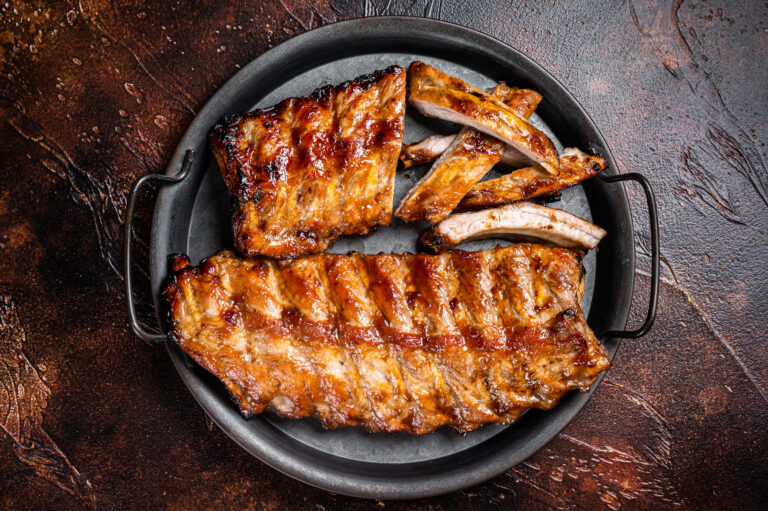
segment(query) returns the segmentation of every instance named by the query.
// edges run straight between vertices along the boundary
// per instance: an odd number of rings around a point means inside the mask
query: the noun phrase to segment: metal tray
[[[146,181],[155,179],[167,182],[158,195],[153,219],[150,247],[151,285],[159,322],[165,332],[165,305],[159,297],[168,275],[168,255],[186,252],[194,264],[221,249],[231,247],[230,203],[219,171],[206,142],[209,129],[226,115],[273,104],[288,96],[305,95],[321,85],[338,83],[395,63],[404,67],[417,58],[484,89],[501,79],[515,86],[534,88],[545,96],[531,121],[550,136],[558,148],[573,146],[602,155],[609,165],[603,176],[564,192],[556,206],[602,226],[609,234],[585,259],[586,283],[583,304],[590,326],[601,336],[613,358],[619,343],[615,337],[640,337],[653,321],[658,270],[658,247],[653,197],[645,179],[635,174],[616,175],[616,164],[602,136],[587,114],[563,86],[532,60],[496,39],[454,24],[418,18],[390,17],[358,19],[332,24],[302,34],[261,55],[230,79],[209,101],[187,129],[171,161],[166,175],[146,175],[138,180],[129,201],[125,239],[126,289],[132,325],[139,336],[148,341],[164,341],[166,336],[149,333],[138,324],[133,310],[130,271],[130,229],[136,190]],[[290,421],[266,414],[247,421],[241,416],[220,382],[190,361],[174,343],[167,343],[167,350],[186,386],[217,425],[243,448],[272,467],[306,483],[338,493],[378,499],[429,497],[477,484],[521,462],[558,434],[584,405],[592,393],[570,393],[551,412],[529,411],[513,426],[486,426],[463,436],[444,430],[420,437],[403,434],[369,434],[359,428],[325,431],[312,419]],[[623,333],[631,305],[635,262],[633,225],[624,187],[609,182],[634,178],[644,186],[649,201],[654,255],[654,278],[648,316],[642,328]],[[407,225],[397,220],[368,237],[346,236],[332,247],[332,252],[412,252],[422,225]],[[425,118],[407,109],[405,142],[415,141],[429,133],[456,131],[449,124]],[[427,170],[428,165],[397,173],[395,204]],[[465,244],[464,249],[486,248],[502,241],[489,240]]]

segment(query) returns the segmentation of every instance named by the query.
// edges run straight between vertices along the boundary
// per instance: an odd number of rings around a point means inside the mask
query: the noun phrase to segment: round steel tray
[[[226,115],[276,103],[287,96],[305,95],[321,85],[339,83],[395,63],[405,67],[413,60],[422,60],[484,89],[501,79],[512,85],[535,89],[545,96],[531,121],[550,135],[558,148],[573,146],[604,156],[608,165],[605,176],[616,175],[616,164],[599,130],[573,96],[546,71],[522,53],[489,36],[449,23],[413,17],[363,18],[329,25],[299,35],[260,56],[231,78],[207,103],[187,129],[170,163],[167,175],[153,177],[175,183],[160,190],[154,213],[150,246],[151,284],[158,318],[165,332],[165,307],[160,295],[169,272],[168,255],[186,252],[193,263],[231,245],[230,201],[206,140],[209,129]],[[559,433],[585,404],[592,393],[570,393],[550,412],[529,411],[513,426],[487,426],[464,436],[444,430],[420,437],[403,434],[369,434],[358,428],[325,431],[312,419],[288,421],[266,414],[250,420],[243,419],[220,382],[190,361],[174,343],[167,343],[168,352],[188,389],[219,427],[243,448],[272,467],[306,483],[338,493],[378,499],[426,497],[464,488],[484,481],[523,461]],[[597,178],[564,192],[557,206],[604,227],[608,233],[597,252],[593,251],[585,258],[586,288],[583,304],[590,326],[598,333],[625,328],[631,304],[635,260],[631,214],[623,187]],[[413,252],[420,227],[395,221],[370,237],[344,237],[331,250],[337,252]],[[409,109],[406,118],[405,142],[414,141],[431,132],[456,130],[447,124],[420,116]],[[398,172],[395,205],[427,167]],[[182,178],[174,178],[188,149],[197,153]],[[147,335],[136,323],[131,301],[130,274],[125,275],[134,330],[146,339]],[[613,358],[619,342],[609,339],[604,342]],[[462,248],[484,248],[498,241],[475,242]],[[130,269],[130,238],[126,236],[126,267]],[[133,199],[129,203],[127,229],[129,233]],[[644,334],[652,318],[647,323],[635,336]]]

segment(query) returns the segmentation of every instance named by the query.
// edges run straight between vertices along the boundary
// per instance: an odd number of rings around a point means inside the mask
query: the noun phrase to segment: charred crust
[[[278,181],[284,176],[285,172],[280,167],[276,161],[272,160],[267,163],[262,168],[267,175],[270,181]],[[247,180],[247,177],[243,176],[242,180]]]
[[[562,199],[562,190],[558,190],[547,194],[542,195],[536,202],[544,204],[549,204],[553,203],[558,202]],[[564,188],[569,188],[573,185],[570,185]]]
[[[253,110],[245,114],[230,114],[225,116],[221,122],[214,125],[209,134],[210,143],[217,141],[225,147],[235,144],[237,140],[236,133],[238,125],[247,120],[252,118],[269,115],[277,115],[290,106],[292,102],[306,100],[307,97],[290,97],[273,106]],[[308,97],[315,101],[322,103],[333,91],[340,91],[354,86],[366,90],[388,75],[398,75],[405,72],[401,66],[393,65],[381,70],[377,70],[371,73],[362,75],[338,85],[328,85],[314,90]],[[273,124],[270,120],[264,119],[264,126],[268,128]]]
[[[237,183],[230,183],[236,173],[226,167],[236,160],[241,152],[239,148],[240,126],[248,120],[259,118],[264,128],[271,128],[284,110],[298,102],[303,104],[308,102],[327,103],[331,96],[346,89],[355,88],[366,90],[388,76],[397,76],[406,72],[399,66],[395,65],[363,75],[338,85],[329,85],[317,89],[308,96],[302,97],[290,97],[273,106],[253,110],[245,114],[231,114],[224,117],[222,121],[213,126],[209,133],[209,143],[219,163],[231,193],[236,194],[234,188]]]
[[[604,170],[608,166],[602,156],[587,154],[583,156],[583,161],[580,163],[573,162],[575,165],[572,172],[578,175],[583,175],[585,180],[585,178],[594,176]]]
[[[242,118],[242,114],[229,114],[224,117],[224,124],[229,124],[229,125],[237,123]]]
[[[403,168],[406,169],[412,166],[414,161],[414,157],[411,153],[404,151],[403,150],[399,156],[399,159],[402,164]]]
[[[607,167],[606,161],[598,155],[589,157],[593,162],[592,169],[597,173],[603,170]]]
[[[189,271],[195,271],[195,268],[191,267],[191,263],[187,255],[175,253],[168,256],[168,259],[171,270],[165,280],[163,287],[162,298],[166,301],[165,313],[166,325],[173,325],[172,307],[178,291],[177,283],[178,279],[182,272]],[[178,343],[178,339],[175,334],[173,328],[170,328],[167,334],[168,339]]]
[[[371,73],[359,76],[353,81],[358,83],[367,88],[376,82],[388,75],[398,75],[405,72],[403,68],[397,65],[393,65],[381,70],[376,70]]]
[[[242,417],[247,420],[252,418],[256,415],[253,412],[245,408],[246,405],[244,397],[238,397],[229,387],[225,385],[224,387],[232,403],[236,405]],[[242,394],[245,395],[245,392]]]
[[[238,191],[237,184],[234,178],[238,174],[232,163],[238,158],[237,141],[241,116],[229,116],[226,118],[233,122],[226,124],[218,124],[213,127],[209,133],[208,138],[211,150],[218,164],[228,190],[232,195],[236,195]]]
[[[445,251],[451,248],[451,246],[444,237],[435,231],[435,229],[429,229],[420,235],[418,243],[418,249],[426,253],[435,254]]]
[[[317,89],[308,96],[319,103],[326,103],[329,98],[333,93],[353,88],[358,88],[362,90],[366,90],[384,78],[389,75],[398,75],[404,72],[402,67],[394,65],[381,70],[377,70],[367,74],[361,75],[351,80],[349,80],[337,85],[328,85]]]
[[[330,85],[325,86],[314,90],[309,96],[313,100],[319,103],[324,103],[328,100],[329,96],[333,93],[334,89],[342,90],[348,87],[351,82],[352,81],[348,81],[343,83],[336,86]]]
[[[224,145],[228,142],[232,142],[235,137],[234,133],[237,127],[245,118],[245,116],[238,114],[230,114],[225,116],[222,122],[215,124],[209,133],[209,139],[211,142],[218,141]]]
[[[169,263],[174,273],[178,272],[190,266],[191,264],[189,257],[185,254],[175,253],[168,256]]]

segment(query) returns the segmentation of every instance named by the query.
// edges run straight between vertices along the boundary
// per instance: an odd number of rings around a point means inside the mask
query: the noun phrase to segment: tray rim
[[[586,403],[600,383],[605,373],[601,375],[586,394],[572,392],[561,400],[576,410],[553,421],[543,418],[544,425],[536,435],[539,440],[518,451],[514,461],[497,462],[467,475],[464,465],[433,475],[410,477],[400,480],[377,481],[366,475],[340,477],[327,467],[307,467],[295,454],[295,458],[267,445],[253,445],[226,416],[231,416],[232,405],[203,398],[211,393],[194,373],[180,348],[170,341],[166,347],[175,367],[194,398],[222,431],[246,451],[269,466],[302,482],[333,492],[356,497],[383,499],[421,498],[439,495],[476,485],[500,474],[534,454],[566,427]],[[610,163],[605,175],[618,174],[617,168],[608,144],[589,114],[570,92],[544,68],[522,52],[493,36],[451,22],[413,16],[380,16],[348,19],[316,28],[295,36],[257,56],[225,82],[209,99],[196,115],[181,138],[166,170],[165,175],[175,175],[187,149],[192,149],[189,139],[203,128],[206,133],[213,123],[222,117],[220,105],[268,61],[296,51],[313,40],[339,36],[337,32],[352,31],[375,25],[378,29],[389,23],[410,25],[430,33],[434,37],[444,37],[454,42],[474,40],[475,45],[482,43],[502,50],[552,83],[574,107],[605,150],[603,156]],[[628,321],[634,284],[635,262],[633,219],[623,184],[615,189],[616,201],[626,220],[622,242],[628,240],[633,249],[624,255],[624,280],[618,293],[623,304],[613,320],[614,328],[624,328]],[[160,324],[165,328],[164,308],[158,291],[165,279],[164,271],[158,269],[156,249],[159,241],[169,230],[169,223],[162,214],[172,192],[168,189],[161,189],[158,195],[153,216],[150,244],[150,271],[154,305]],[[617,339],[605,342],[613,358],[620,343]],[[372,52],[348,51],[345,56],[363,55]],[[525,415],[554,414],[554,410],[546,412],[534,411]],[[340,460],[351,461],[328,453],[322,453]],[[498,58],[510,62],[510,58],[506,55]],[[196,163],[205,171],[206,163]],[[418,464],[392,464],[399,467]],[[459,456],[461,452],[443,458]],[[318,63],[332,61],[332,57]],[[235,409],[238,418],[244,420]]]

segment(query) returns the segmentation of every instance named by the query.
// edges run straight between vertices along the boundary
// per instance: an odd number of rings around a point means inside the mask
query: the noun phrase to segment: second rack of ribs
[[[272,107],[229,118],[213,128],[210,137],[212,151],[219,164],[228,190],[237,202],[232,222],[235,246],[245,256],[263,255],[278,258],[290,258],[321,251],[333,244],[341,234],[367,234],[378,226],[390,224],[397,157],[401,148],[404,125],[405,93],[405,72],[401,67],[394,66],[338,85],[320,88],[307,97],[289,98]]]
[[[287,418],[317,417],[326,428],[361,425],[370,431],[427,433],[446,425],[464,433],[487,423],[512,424],[526,408],[550,409],[569,390],[586,390],[610,364],[606,352],[587,325],[580,304],[583,290],[581,256],[578,252],[532,244],[519,244],[480,252],[454,251],[438,255],[410,254],[350,255],[318,254],[285,264],[264,258],[244,260],[227,251],[209,258],[196,268],[183,258],[175,260],[176,275],[167,289],[173,340],[203,367],[223,381],[246,416],[270,409]]]

